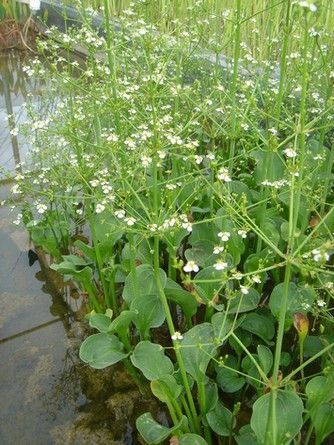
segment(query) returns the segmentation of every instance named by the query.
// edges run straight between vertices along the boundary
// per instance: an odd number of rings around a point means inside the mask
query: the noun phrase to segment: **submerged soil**
[[[0,22],[0,50],[18,49],[23,50],[30,49],[34,49],[35,45],[35,41],[38,34],[37,30],[34,25],[33,21],[18,23],[14,20],[10,19],[6,19]]]

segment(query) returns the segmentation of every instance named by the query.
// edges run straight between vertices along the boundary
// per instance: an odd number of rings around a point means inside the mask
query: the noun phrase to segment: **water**
[[[81,321],[84,311],[83,301],[64,284],[60,278],[47,267],[47,257],[42,255],[29,267],[29,249],[33,249],[24,229],[15,227],[12,222],[15,217],[15,211],[11,213],[9,204],[0,207],[0,243],[2,254],[0,265],[0,401],[0,444],[5,445],[25,445],[29,443],[36,445],[60,444],[71,445],[115,445],[140,443],[133,427],[135,418],[142,413],[149,410],[161,421],[166,420],[156,404],[144,400],[121,366],[101,371],[92,370],[78,360],[78,348],[85,335],[85,324]],[[37,100],[44,88],[31,80],[26,81],[22,71],[25,55],[11,52],[0,55],[0,164],[7,175],[15,175],[15,165],[26,158],[27,146],[20,136],[10,135],[10,128],[26,119],[24,104],[26,95],[31,92]],[[9,179],[0,181],[0,201],[9,197],[11,184]],[[8,122],[5,117],[13,113],[14,119]]]

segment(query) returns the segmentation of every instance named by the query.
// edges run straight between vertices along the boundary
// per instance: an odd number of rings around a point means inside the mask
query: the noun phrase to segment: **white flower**
[[[158,150],[157,153],[160,159],[165,159],[166,155],[166,152],[162,151],[163,150]]]
[[[249,294],[249,288],[245,286],[241,285],[240,286],[241,293],[245,295]]]
[[[320,299],[318,301],[317,299],[317,304],[319,307],[323,307],[326,306],[326,302],[324,300]]]
[[[100,181],[96,179],[89,181],[90,185],[95,188],[96,187],[100,184]]]
[[[259,275],[254,275],[253,277],[252,275],[252,280],[253,282],[258,284],[261,283],[261,279],[260,279]]]
[[[220,169],[217,176],[219,180],[221,180],[225,182],[231,182],[232,180],[229,175],[228,173],[228,169],[223,167],[224,168],[220,168]]]
[[[219,239],[220,237],[222,241],[228,241],[231,235],[230,232],[219,232],[218,235]]]
[[[199,270],[199,266],[193,261],[188,261],[186,265],[183,268],[184,271],[187,272],[198,272]]]
[[[103,212],[105,210],[105,206],[102,204],[97,204],[96,207],[95,211],[97,212],[95,213],[99,213],[98,214]]]
[[[313,3],[308,0],[301,0],[298,5],[304,8],[308,9],[312,12],[316,12],[317,10],[317,6]]]
[[[182,228],[186,229],[188,232],[192,232],[192,224],[189,222],[183,222],[182,224]]]
[[[195,163],[199,165],[200,164],[202,163],[203,159],[203,157],[198,155],[195,155]]]
[[[128,217],[123,220],[127,223],[128,226],[132,226],[136,223],[136,219],[132,217]]]
[[[142,164],[144,167],[148,167],[152,162],[152,158],[147,156],[142,156],[141,159]]]
[[[17,215],[17,219],[12,222],[16,225],[19,225],[20,224],[22,220],[22,215],[23,217],[22,213],[20,213]]]
[[[241,280],[243,276],[240,272],[235,272],[232,276],[232,278],[237,280]]]
[[[334,287],[334,283],[330,281],[326,283],[325,284],[325,288],[329,289],[333,289]]]
[[[217,255],[218,254],[224,251],[224,247],[222,246],[215,246],[213,250],[213,253]]]
[[[278,133],[277,129],[273,128],[271,128],[268,130],[271,134],[275,135],[279,134]]]
[[[238,236],[239,235],[243,238],[247,238],[247,232],[244,230],[238,230],[237,234],[238,232]]]
[[[282,152],[287,156],[285,157],[292,158],[293,158],[297,156],[297,152],[293,149],[291,148],[287,148]]]
[[[19,132],[19,129],[17,128],[13,128],[10,132],[11,135],[13,136],[17,136]]]
[[[176,331],[175,331],[173,335],[172,334],[171,339],[175,341],[178,340],[182,340],[183,338],[182,334],[180,332]]]
[[[42,214],[45,213],[46,209],[47,211],[47,206],[44,204],[40,204],[40,203],[36,205],[36,210],[37,208],[38,213]]]
[[[123,219],[125,216],[125,211],[123,209],[119,209],[114,212],[116,217],[119,219]]]
[[[312,252],[314,261],[318,262],[323,261],[328,261],[330,259],[330,255],[326,252],[320,253],[322,252],[318,249],[313,249]]]
[[[78,215],[82,215],[83,213],[83,209],[77,209],[76,212]]]
[[[223,270],[227,268],[228,267],[228,263],[222,261],[218,261],[218,262],[214,264],[214,268],[219,271],[219,270]]]
[[[15,184],[12,188],[11,190],[13,194],[20,194],[23,192],[20,189],[18,184]]]

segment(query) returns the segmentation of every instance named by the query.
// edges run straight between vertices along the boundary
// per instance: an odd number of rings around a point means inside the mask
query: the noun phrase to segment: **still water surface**
[[[135,417],[147,410],[155,411],[158,420],[163,420],[163,414],[158,414],[156,406],[148,406],[122,369],[116,368],[103,371],[92,370],[78,361],[78,348],[85,333],[82,320],[82,302],[78,296],[70,295],[69,290],[46,266],[42,256],[29,267],[29,251],[31,247],[26,232],[12,224],[16,212],[11,212],[9,203],[0,207],[0,245],[1,249],[0,276],[0,444],[5,445],[45,445],[52,444],[109,445],[134,444],[139,443],[133,427]],[[21,53],[0,53],[0,201],[7,199],[10,194],[11,181],[4,178],[14,174],[18,163],[25,160],[28,147],[23,138],[9,131],[27,119],[24,104],[29,92],[37,103],[41,94],[46,94],[44,86],[25,78],[22,68],[26,62],[26,56]]]

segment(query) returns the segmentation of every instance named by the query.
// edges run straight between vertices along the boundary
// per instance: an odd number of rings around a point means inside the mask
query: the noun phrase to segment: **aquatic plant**
[[[122,361],[140,386],[141,375],[150,382],[151,391],[169,410],[171,426],[159,425],[149,412],[137,418],[137,428],[147,444],[158,444],[173,436],[174,443],[213,444],[218,439],[237,444],[322,444],[334,430],[333,385],[333,270],[332,265],[334,218],[332,193],[333,139],[333,61],[332,34],[322,29],[323,20],[332,21],[331,12],[313,2],[285,1],[257,13],[274,15],[277,27],[270,26],[258,60],[255,48],[242,42],[243,26],[251,26],[253,15],[246,16],[241,0],[236,2],[236,11],[220,15],[221,24],[230,23],[231,58],[219,56],[225,48],[192,20],[174,23],[168,33],[162,33],[140,13],[146,8],[125,10],[118,18],[117,29],[109,20],[109,2],[105,2],[105,37],[92,28],[90,11],[83,14],[84,27],[62,34],[51,28],[48,41],[39,41],[39,47],[50,63],[47,70],[38,59],[25,69],[28,77],[38,75],[48,81],[56,102],[45,102],[49,114],[30,108],[31,120],[25,132],[32,134],[32,161],[16,179],[13,194],[24,198],[20,217],[34,240],[57,260],[51,267],[75,282],[86,302],[90,326],[98,331],[82,342],[80,358],[91,366],[100,369]],[[78,43],[85,48],[88,57],[80,63],[71,56]],[[204,49],[212,37],[211,47],[218,49],[213,58]],[[88,239],[76,235],[86,233]]]

